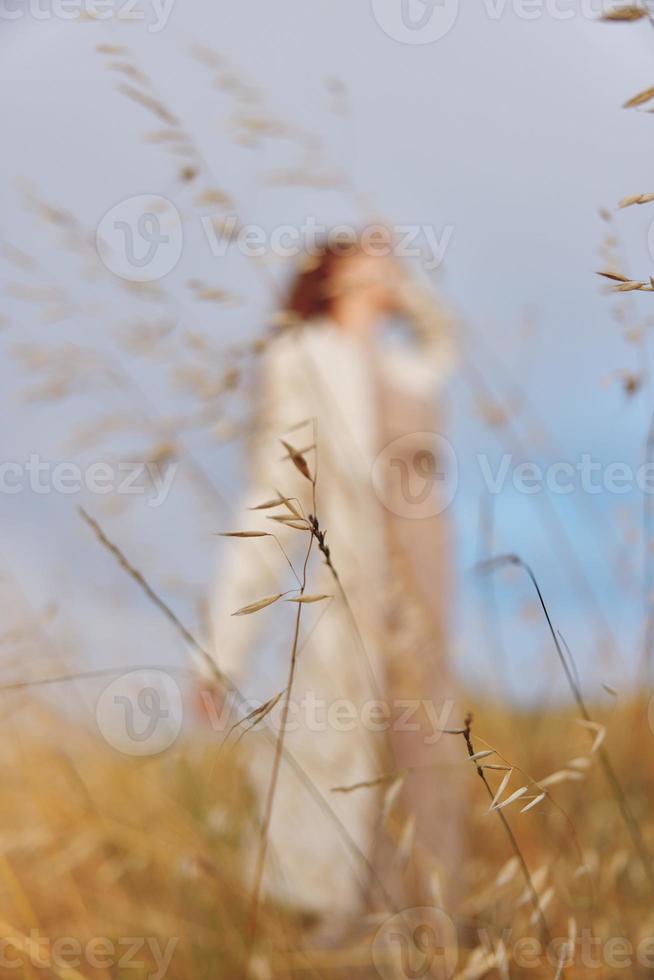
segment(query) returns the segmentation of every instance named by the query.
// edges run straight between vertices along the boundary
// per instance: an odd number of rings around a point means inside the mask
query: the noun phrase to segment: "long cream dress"
[[[451,725],[459,707],[446,656],[443,614],[450,571],[446,516],[433,514],[434,506],[412,511],[415,500],[423,500],[420,481],[428,478],[414,464],[435,446],[435,398],[450,363],[450,344],[432,306],[432,340],[418,348],[386,349],[354,339],[327,320],[312,322],[277,336],[266,351],[259,375],[256,416],[248,452],[249,488],[239,507],[234,530],[273,530],[300,575],[309,536],[268,519],[284,510],[252,510],[279,494],[300,500],[305,514],[314,513],[311,485],[289,459],[280,438],[304,453],[311,472],[317,472],[315,509],[345,595],[315,548],[307,572],[307,593],[334,597],[303,608],[298,662],[285,745],[333,811],[330,818],[286,763],[282,764],[270,830],[271,851],[264,880],[266,892],[298,909],[347,920],[383,901],[379,881],[395,900],[417,904],[428,899],[424,880],[435,870],[447,882],[458,860],[461,815],[453,759],[460,748],[451,736],[434,737],[434,718]],[[265,700],[280,692],[286,682],[297,605],[282,601],[253,615],[235,617],[230,614],[259,598],[298,587],[280,550],[270,538],[229,541],[212,596],[213,650],[218,665],[246,694]],[[247,752],[249,775],[263,807],[272,767],[272,740],[256,729],[240,742]],[[418,703],[428,699],[434,704],[430,722]],[[279,712],[266,719],[273,732],[278,730]],[[418,769],[393,782],[393,774],[408,767]],[[377,785],[334,792],[367,781]]]

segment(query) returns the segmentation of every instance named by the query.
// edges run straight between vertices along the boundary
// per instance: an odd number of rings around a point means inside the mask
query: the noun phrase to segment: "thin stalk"
[[[283,703],[280,729],[276,740],[272,771],[265,806],[253,886],[251,895],[247,931],[247,947],[250,952],[244,966],[243,976],[247,977],[249,962],[249,956],[256,942],[263,878],[268,847],[270,825],[272,819],[282,757],[284,749],[286,729],[297,663],[297,655],[303,605],[299,603],[296,611],[295,622],[288,676]],[[304,563],[300,595],[304,594],[306,587],[306,574],[313,543],[313,535],[311,535]]]
[[[82,517],[93,531],[99,541],[116,559],[121,567],[137,584],[147,597],[168,620],[184,639],[202,658],[209,668],[215,680],[226,693],[231,693],[243,707],[247,705],[246,700],[238,688],[220,669],[208,652],[184,625],[172,610],[156,593],[142,574],[129,561],[117,545],[110,541],[96,521],[80,507],[79,511]],[[323,813],[334,825],[342,840],[353,855],[365,870],[366,874],[374,884],[383,900],[390,910],[397,911],[396,905],[376,873],[370,861],[353,839],[345,826],[306,771],[285,746],[283,756],[286,763]],[[264,726],[263,731],[266,738],[271,741],[275,736],[268,727]]]
[[[552,936],[540,902],[538,894],[534,885],[527,865],[519,844],[503,811],[495,810],[504,828],[521,868],[532,903],[540,924],[543,935],[548,945],[552,942]],[[471,728],[473,717],[469,712],[464,722],[465,727],[462,733],[465,741],[469,757],[474,756],[475,752],[472,742]],[[482,768],[477,761],[473,760],[478,775],[484,784],[491,800],[494,800],[495,796]]]
[[[603,770],[642,865],[651,890],[654,895],[654,872],[650,855],[639,825],[632,811],[627,798],[606,750],[600,746],[597,753]],[[594,723],[588,710],[579,685],[576,680],[566,657],[557,634],[555,630],[541,591],[535,576],[529,565],[516,555],[504,555],[485,563],[480,567],[495,568],[508,564],[521,567],[527,574],[533,585],[546,620],[568,683],[571,689],[580,713],[584,721]]]

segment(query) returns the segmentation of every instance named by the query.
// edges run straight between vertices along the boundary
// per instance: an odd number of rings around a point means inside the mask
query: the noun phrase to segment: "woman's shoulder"
[[[276,335],[269,344],[266,353],[268,359],[273,362],[292,365],[303,360],[308,356],[315,358],[325,358],[343,347],[341,333],[327,320],[317,320],[299,324]]]

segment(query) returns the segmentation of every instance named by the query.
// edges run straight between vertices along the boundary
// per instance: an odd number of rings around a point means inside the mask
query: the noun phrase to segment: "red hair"
[[[362,252],[361,244],[353,236],[345,236],[321,245],[310,257],[305,266],[296,276],[291,285],[284,309],[296,319],[303,321],[329,316],[334,298],[333,281],[337,266],[342,262]]]

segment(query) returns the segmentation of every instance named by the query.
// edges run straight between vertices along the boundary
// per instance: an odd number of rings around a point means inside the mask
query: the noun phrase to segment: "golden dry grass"
[[[166,975],[170,978],[238,977],[243,967],[248,896],[239,876],[244,835],[252,817],[252,802],[236,755],[220,754],[215,737],[186,738],[160,756],[132,760],[108,748],[97,735],[79,729],[32,700],[6,694],[0,755],[4,786],[0,799],[0,901],[4,937],[72,937],[85,945],[96,937],[108,938],[126,953],[126,937],[155,937],[163,949],[171,938],[178,939]],[[633,852],[620,815],[594,760],[587,769],[576,761],[588,755],[592,740],[570,710],[551,714],[520,712],[471,700],[477,734],[493,746],[520,773],[537,779],[571,766],[585,777],[550,787],[551,800],[522,815],[514,805],[505,809],[544,906],[553,937],[567,937],[573,919],[578,936],[588,929],[602,943],[624,936],[634,947],[654,932],[654,914],[647,880]],[[464,896],[459,964],[460,976],[502,976],[496,965],[477,971],[485,936],[494,944],[506,933],[509,976],[553,976],[557,969],[550,964],[523,970],[510,960],[518,939],[538,935],[507,838],[470,766],[469,858],[461,870]],[[380,919],[344,949],[297,952],[308,943],[299,923],[280,909],[263,908],[253,976],[365,976],[371,938]],[[648,724],[646,702],[632,701],[605,714],[608,746],[648,845],[653,849],[654,738]],[[86,977],[153,976],[156,965],[151,959],[140,968],[95,968],[86,960],[78,970]],[[650,976],[645,966],[615,972],[606,961],[599,967],[571,966],[570,976]],[[64,970],[37,968],[24,953],[25,969],[4,970],[2,976],[71,976]],[[469,765],[462,742],[461,766]]]

